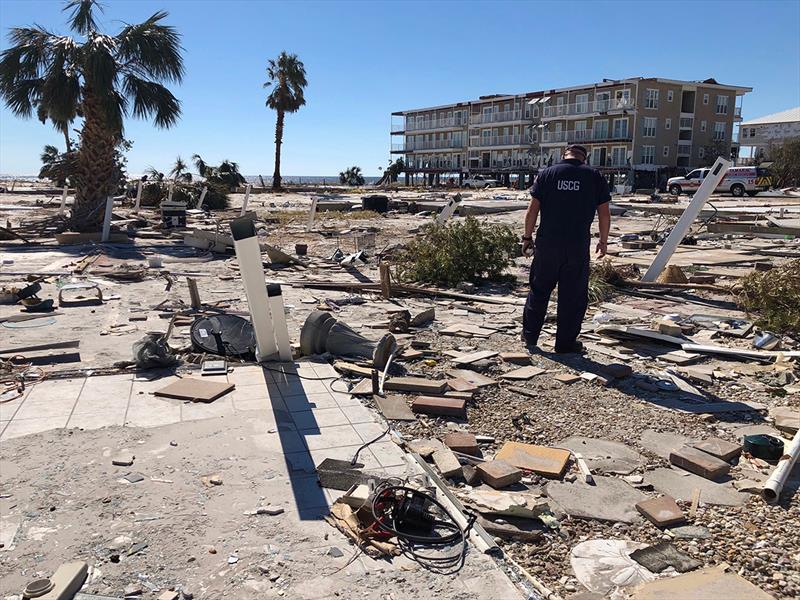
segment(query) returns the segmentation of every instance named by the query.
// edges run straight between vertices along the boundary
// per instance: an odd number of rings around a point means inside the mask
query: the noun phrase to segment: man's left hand
[[[600,240],[597,245],[596,248],[596,252],[599,258],[606,256],[607,252],[607,241]]]

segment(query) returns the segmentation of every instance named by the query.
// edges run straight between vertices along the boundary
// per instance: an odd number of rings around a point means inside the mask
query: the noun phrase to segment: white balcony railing
[[[681,117],[679,121],[679,128],[682,129],[687,129],[691,130],[693,127],[693,118],[685,118]]]
[[[631,132],[626,128],[610,132],[606,130],[577,130],[545,131],[542,135],[542,143],[574,143],[594,141],[631,140]]]
[[[534,143],[524,136],[522,135],[501,135],[499,136],[483,136],[470,138],[470,147],[506,146],[513,146],[526,145]]]
[[[542,114],[543,118],[555,118],[571,116],[587,115],[595,113],[601,113],[619,110],[633,109],[635,104],[633,98],[620,98],[616,99],[609,99],[557,105],[544,105]]]
[[[448,128],[465,126],[467,123],[466,115],[458,118],[453,117],[449,118],[432,119],[424,120],[416,120],[409,119],[405,125],[405,131],[413,131]]]
[[[508,111],[501,111],[486,113],[476,114],[470,115],[470,124],[475,125],[523,120],[523,111],[519,110],[512,110]]]
[[[465,148],[465,143],[461,140],[455,140],[451,138],[450,139],[438,140],[416,141],[396,144],[392,144],[392,152],[414,151],[431,150],[457,148]]]

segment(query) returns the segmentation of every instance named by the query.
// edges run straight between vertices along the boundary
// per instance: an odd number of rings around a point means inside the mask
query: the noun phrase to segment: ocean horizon
[[[321,175],[282,175],[282,181],[285,183],[300,184],[324,184],[339,185],[339,175],[319,176]],[[0,179],[33,182],[43,181],[35,175],[22,175],[0,174]],[[264,182],[269,186],[272,182],[272,176],[244,175],[246,181],[255,185],[260,185],[260,177],[262,177]],[[381,176],[368,176],[364,175],[365,184],[369,184],[377,182]],[[136,180],[144,174],[128,174],[128,179]]]

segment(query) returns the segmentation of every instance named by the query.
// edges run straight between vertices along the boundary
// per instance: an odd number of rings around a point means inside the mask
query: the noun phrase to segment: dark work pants
[[[536,240],[533,262],[530,273],[530,290],[523,314],[523,335],[527,343],[536,345],[546,316],[547,308],[552,291],[558,285],[557,330],[555,346],[557,351],[569,351],[574,345],[579,334],[588,303],[588,286],[590,269],[589,258],[589,244],[572,245]]]

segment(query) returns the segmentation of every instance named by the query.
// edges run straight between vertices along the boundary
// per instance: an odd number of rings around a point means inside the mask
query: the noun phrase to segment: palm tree
[[[279,191],[281,187],[280,163],[282,139],[283,137],[285,113],[294,113],[305,104],[304,89],[307,85],[305,67],[295,54],[287,54],[284,50],[276,60],[269,59],[267,69],[268,81],[263,84],[265,88],[272,86],[272,89],[266,100],[266,106],[276,111],[277,115],[275,134],[275,166],[272,187],[274,191]]]
[[[39,26],[10,29],[10,47],[0,54],[0,94],[10,110],[19,117],[28,118],[36,111],[57,124],[69,124],[77,115],[83,118],[78,150],[76,179],[77,193],[72,215],[73,226],[82,231],[97,229],[101,221],[106,197],[116,191],[118,168],[114,151],[123,140],[123,120],[129,114],[138,118],[151,118],[157,127],[167,128],[175,124],[180,116],[180,103],[162,83],[180,83],[184,72],[179,35],[174,28],[161,23],[168,13],[159,11],[140,24],[126,25],[114,36],[98,31],[95,12],[103,10],[96,0],[69,0],[64,10],[69,12],[68,23],[76,38],[56,35]]]
[[[180,180],[186,183],[191,183],[193,178],[191,173],[188,170],[188,165],[184,162],[180,156],[178,156],[170,172],[170,176],[176,181]]]
[[[207,178],[213,173],[213,168],[205,162],[199,154],[194,154],[192,157],[192,161],[193,161],[199,173],[202,177]]]

